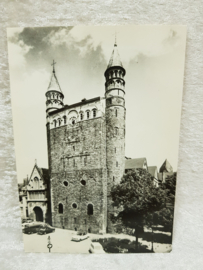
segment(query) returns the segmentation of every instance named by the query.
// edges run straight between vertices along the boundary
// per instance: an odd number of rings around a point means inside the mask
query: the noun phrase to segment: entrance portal
[[[33,209],[35,213],[35,220],[38,221],[42,221],[43,223],[43,212],[41,208],[40,207],[36,207]]]

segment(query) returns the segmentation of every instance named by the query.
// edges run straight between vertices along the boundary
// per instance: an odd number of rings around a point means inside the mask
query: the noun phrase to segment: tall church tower
[[[48,116],[48,113],[54,110],[56,110],[64,107],[63,101],[64,97],[64,96],[61,89],[57,78],[55,73],[55,69],[54,65],[56,64],[53,60],[53,70],[51,78],[47,91],[45,95],[46,95],[46,111]]]
[[[115,42],[113,51],[108,65],[104,75],[106,80],[105,85],[106,112],[106,155],[107,177],[107,206],[108,212],[107,217],[108,221],[107,228],[109,232],[113,232],[113,228],[111,224],[111,219],[110,217],[113,213],[113,209],[110,194],[111,188],[114,184],[119,183],[124,173],[125,165],[125,116],[126,112],[125,105],[125,82],[124,78],[126,73],[125,69],[123,67],[118,51],[117,45]]]
[[[51,170],[51,151],[50,144],[51,146],[50,137],[50,127],[51,121],[50,116],[49,114],[53,111],[55,111],[64,107],[64,103],[63,102],[64,96],[63,94],[57,78],[56,76],[55,69],[55,64],[56,64],[53,59],[53,69],[51,78],[46,94],[45,93],[46,99],[46,122],[47,136],[47,140],[48,156],[49,170]],[[57,123],[55,119],[54,123],[55,127]]]

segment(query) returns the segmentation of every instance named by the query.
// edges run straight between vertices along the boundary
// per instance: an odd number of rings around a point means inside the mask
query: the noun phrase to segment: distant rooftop
[[[126,159],[125,162],[125,169],[132,169],[143,168],[144,166],[145,163],[146,165],[146,158],[137,158],[133,159]]]

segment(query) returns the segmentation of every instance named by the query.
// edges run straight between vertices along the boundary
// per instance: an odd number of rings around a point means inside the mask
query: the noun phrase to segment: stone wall
[[[122,177],[124,173],[125,165],[125,117],[126,111],[124,105],[124,99],[117,97],[112,97],[110,103],[107,99],[106,116],[106,138],[107,172],[108,183],[107,184],[107,206],[108,212],[107,216],[108,220],[108,232],[114,232],[111,222],[111,216],[114,212],[114,211],[110,194],[112,186],[120,182]]]
[[[51,176],[52,226],[69,229],[86,230],[97,233],[106,230],[107,211],[106,208],[107,189],[106,160],[106,129],[104,116],[79,122],[77,122],[73,125],[69,124],[65,126],[58,127],[47,131],[48,141],[48,147],[49,165]],[[93,215],[88,215],[87,208],[88,203],[93,205]],[[59,213],[59,204],[62,204],[63,213]],[[75,202],[76,208],[72,207]]]

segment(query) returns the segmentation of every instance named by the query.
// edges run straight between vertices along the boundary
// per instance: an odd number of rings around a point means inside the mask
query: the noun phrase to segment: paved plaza
[[[51,252],[54,253],[60,252],[61,253],[68,253],[89,254],[89,250],[91,242],[91,239],[108,238],[113,237],[121,239],[128,239],[134,242],[135,237],[130,235],[122,234],[114,234],[116,235],[110,234],[101,235],[95,234],[89,234],[89,238],[80,242],[71,241],[72,236],[77,233],[75,231],[65,230],[56,228],[55,232],[49,234],[43,235],[33,234],[29,235],[27,234],[23,234],[24,244],[24,248],[26,252],[49,252],[49,249],[47,248],[48,242],[48,238],[50,235],[52,246]],[[155,242],[153,245],[153,249],[155,253],[164,252],[170,252],[172,248],[172,244],[158,243]],[[143,240],[142,238],[139,238],[139,242],[143,245],[146,245],[148,250],[151,250],[152,245],[150,241]],[[166,235],[170,233],[165,233],[161,232]]]

